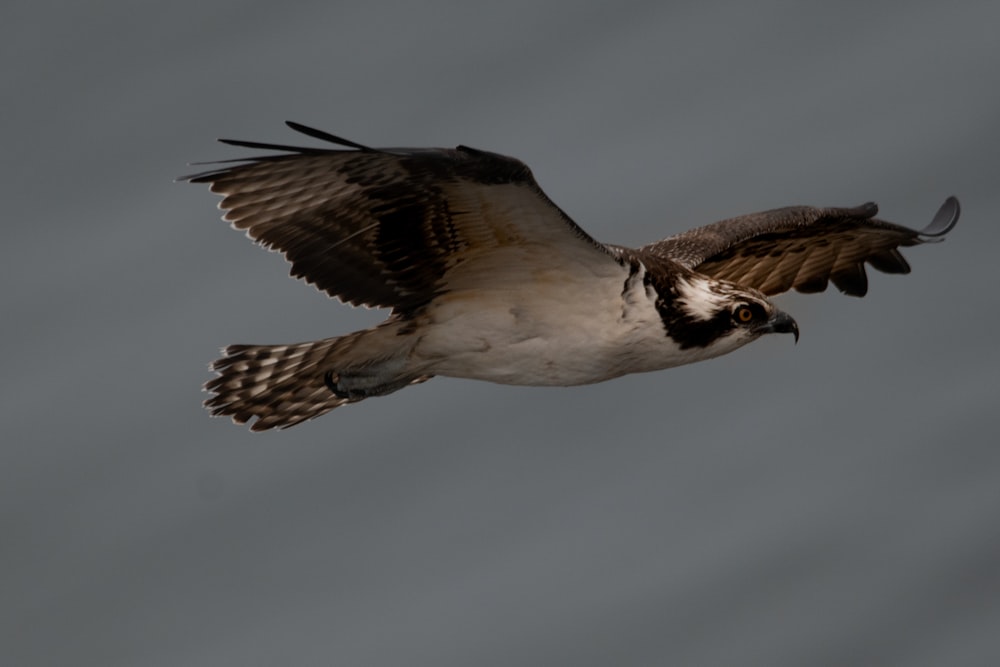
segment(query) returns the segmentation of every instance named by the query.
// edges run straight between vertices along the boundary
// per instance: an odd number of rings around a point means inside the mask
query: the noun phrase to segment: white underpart
[[[712,290],[709,281],[702,278],[680,279],[677,284],[677,299],[684,309],[696,320],[707,321],[718,315],[719,311],[726,308],[730,300]]]
[[[517,286],[505,281],[484,281],[472,289],[452,291],[438,298],[421,322],[421,335],[410,361],[429,374],[486,380],[506,384],[537,385],[573,385],[597,382],[630,373],[652,371],[696,361],[715,354],[706,350],[682,350],[666,333],[656,306],[656,291],[643,284],[644,266],[627,283],[629,268],[613,263],[600,265],[552,266],[536,257],[502,257],[498,252],[494,260],[538,267]]]

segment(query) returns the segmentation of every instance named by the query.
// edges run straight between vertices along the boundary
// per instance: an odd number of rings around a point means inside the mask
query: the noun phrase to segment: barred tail
[[[336,407],[372,396],[386,394],[414,383],[425,381],[433,376],[407,372],[405,359],[411,344],[383,326],[341,337],[288,345],[232,345],[224,349],[224,355],[210,366],[219,375],[205,384],[205,391],[215,394],[203,403],[215,416],[230,416],[235,423],[243,424],[255,418],[250,430],[259,431],[275,428],[286,428],[322,415]]]

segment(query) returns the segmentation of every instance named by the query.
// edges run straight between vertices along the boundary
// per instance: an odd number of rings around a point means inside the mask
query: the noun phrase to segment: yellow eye
[[[736,313],[736,318],[739,322],[744,323],[750,322],[753,318],[753,312],[749,307],[745,306],[741,306]]]

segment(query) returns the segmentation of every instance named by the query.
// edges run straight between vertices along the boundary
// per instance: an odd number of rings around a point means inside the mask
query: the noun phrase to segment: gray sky
[[[12,3],[0,22],[3,88],[2,348],[0,482],[0,664],[225,665],[992,664],[1000,658],[1000,456],[995,425],[1000,400],[996,250],[1000,237],[999,9],[978,2],[754,3],[277,3],[176,1],[169,3]],[[215,137],[298,143],[281,123],[289,118],[372,145],[471,145],[525,159],[550,197],[599,240],[634,245],[731,215],[791,204],[852,205],[875,199],[885,219],[920,228],[950,193],[960,197],[964,216],[947,242],[910,249],[911,276],[874,274],[865,300],[830,293],[777,299],[800,322],[802,340],[773,336],[717,361],[577,389],[534,389],[443,379],[341,410],[289,431],[256,435],[201,410],[206,367],[224,344],[296,342],[368,327],[383,314],[344,307],[287,275],[288,266],[220,222],[216,196],[171,179],[198,169],[187,162],[244,156]]]

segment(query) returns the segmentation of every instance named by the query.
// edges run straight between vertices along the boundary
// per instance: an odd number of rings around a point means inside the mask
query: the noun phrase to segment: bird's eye
[[[737,321],[741,323],[747,323],[751,321],[754,316],[753,312],[750,307],[746,306],[742,306],[737,309],[735,315]]]

